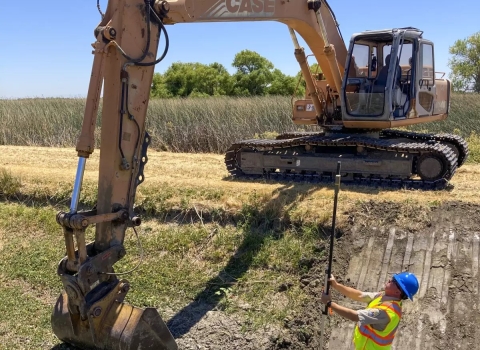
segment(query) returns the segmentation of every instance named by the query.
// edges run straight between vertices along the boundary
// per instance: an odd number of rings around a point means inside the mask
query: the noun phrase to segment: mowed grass
[[[193,301],[199,299],[213,303],[217,309],[243,316],[245,330],[278,323],[299,309],[306,296],[299,281],[313,259],[325,258],[325,239],[330,229],[333,204],[333,185],[284,184],[233,181],[228,178],[221,155],[158,152],[151,150],[146,168],[146,181],[139,187],[136,205],[145,220],[138,230],[144,251],[144,259],[138,270],[126,277],[133,286],[126,300],[139,307],[155,306],[165,320],[173,319]],[[55,301],[62,288],[60,280],[56,275],[57,264],[64,255],[63,233],[54,218],[57,212],[68,208],[77,160],[75,150],[70,148],[0,146],[0,289],[0,334],[5,349],[48,349],[59,343],[51,331],[49,317]],[[366,188],[343,187],[339,197],[338,228],[342,230],[352,209],[363,201],[400,201],[408,212],[409,204],[437,205],[445,200],[480,201],[477,194],[480,189],[480,165],[466,165],[453,177],[453,190],[433,192],[381,190]],[[99,150],[88,160],[81,200],[82,207],[91,208],[95,203]],[[139,262],[138,242],[133,232],[128,229],[125,242],[128,254],[115,268],[119,272],[133,269]],[[89,240],[94,239],[93,227],[86,232]]]
[[[286,229],[281,240],[272,230],[260,231],[246,220],[237,227],[231,225],[205,224],[158,224],[155,219],[149,219],[139,231],[144,249],[144,261],[133,275],[124,276],[132,283],[132,289],[126,299],[138,307],[155,306],[164,318],[169,319],[196,298],[215,303],[218,308],[231,312],[238,310],[248,315],[249,324],[253,327],[280,320],[292,310],[297,309],[302,300],[302,293],[294,277],[301,269],[300,258],[311,254],[315,236],[310,232],[294,232]],[[1,345],[11,349],[30,349],[49,348],[58,342],[51,332],[49,318],[61,285],[55,273],[58,260],[63,256],[63,244],[61,232],[54,220],[56,209],[52,207],[31,208],[22,204],[11,203],[0,205],[0,224],[2,228],[0,269],[2,285],[0,291],[2,298],[0,335],[7,341]],[[139,259],[136,239],[131,232],[127,232],[126,248],[129,254],[115,269],[120,272],[128,270],[137,265]],[[280,293],[276,290],[283,283],[293,284],[288,292]],[[231,290],[228,299],[216,294],[222,287]],[[277,294],[281,294],[276,301],[270,298]],[[282,299],[285,303],[279,306],[278,299]],[[90,229],[89,239],[93,235]]]

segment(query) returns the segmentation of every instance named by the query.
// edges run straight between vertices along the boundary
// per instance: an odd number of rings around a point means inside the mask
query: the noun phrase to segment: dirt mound
[[[199,302],[188,308],[188,312],[183,314],[182,318],[177,316],[174,323],[169,323],[169,328],[176,339],[179,349],[186,350],[215,349],[238,349],[253,350],[270,349],[272,340],[276,339],[278,330],[268,328],[259,332],[246,334],[242,330],[242,321],[233,315],[227,315],[222,311],[212,307],[207,304]],[[192,319],[199,321],[191,322]]]

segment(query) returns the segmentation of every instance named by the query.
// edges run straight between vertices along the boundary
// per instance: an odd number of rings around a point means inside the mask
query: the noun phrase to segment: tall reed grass
[[[147,129],[152,137],[152,148],[174,152],[197,152],[224,153],[231,143],[239,140],[267,136],[272,134],[295,130],[315,130],[315,127],[304,127],[293,124],[291,120],[291,99],[287,97],[258,97],[248,98],[213,97],[209,98],[174,99],[151,99],[147,114]],[[85,99],[41,98],[34,99],[0,100],[0,145],[27,145],[57,147],[74,147],[81,128]],[[434,132],[454,132],[467,138],[479,148],[480,143],[476,133],[480,130],[480,94],[453,94],[451,105],[451,111],[448,120],[408,127],[412,130]],[[101,107],[97,120],[96,143],[100,147]]]

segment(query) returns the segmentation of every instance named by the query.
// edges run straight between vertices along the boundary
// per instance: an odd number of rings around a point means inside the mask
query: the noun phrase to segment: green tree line
[[[287,75],[277,68],[267,59],[254,51],[243,50],[235,55],[232,65],[235,69],[234,73],[230,74],[224,65],[218,63],[204,64],[196,62],[174,62],[163,74],[159,73],[154,74],[151,92],[151,96],[163,98],[176,97],[230,96],[245,97],[274,95],[279,96],[290,96],[294,95],[301,96],[305,94],[306,85],[300,71],[294,76]],[[321,73],[320,67],[315,63],[310,66],[312,73]]]
[[[253,51],[243,50],[235,55],[231,66],[235,68],[234,74],[230,74],[225,66],[217,62],[206,64],[195,62],[175,62],[163,73],[154,73],[151,96],[160,98],[179,97],[228,96],[246,97],[275,95],[280,96],[301,96],[305,94],[306,85],[300,70],[295,76],[286,75],[272,64],[268,59]],[[449,47],[450,58],[448,64],[451,70],[450,76],[454,92],[469,92],[480,93],[480,31],[466,38],[457,40]],[[321,73],[320,67],[315,63],[310,66],[312,73]]]

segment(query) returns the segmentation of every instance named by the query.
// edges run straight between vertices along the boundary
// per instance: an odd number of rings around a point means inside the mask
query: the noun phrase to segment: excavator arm
[[[147,161],[146,150],[151,138],[145,130],[145,119],[155,65],[165,57],[168,49],[168,35],[162,22],[165,12],[161,10],[154,10],[152,0],[110,0],[102,20],[94,32],[97,41],[93,44],[93,65],[86,103],[82,130],[76,148],[79,159],[69,212],[57,213],[57,222],[63,227],[66,251],[66,257],[60,261],[57,272],[64,286],[64,290],[54,307],[51,321],[53,330],[59,339],[85,349],[177,349],[176,343],[155,308],[139,309],[122,302],[130,288],[130,283],[114,270],[113,265],[126,255],[124,241],[126,229],[139,226],[142,220],[134,214],[133,207],[137,186],[144,181],[143,169]],[[79,211],[78,206],[86,161],[95,149],[94,133],[103,85],[103,95],[97,205],[93,210]],[[95,241],[86,245],[85,232],[90,225],[95,225]],[[161,56],[156,58],[161,37],[165,46]]]
[[[164,20],[164,24],[216,22],[275,21],[285,24],[289,29],[295,49],[294,53],[306,83],[308,97],[314,107],[315,114],[314,123],[323,115],[326,104],[337,106],[342,86],[342,77],[347,59],[347,50],[340,31],[334,14],[326,0],[305,0],[301,1],[287,0],[209,0],[205,1],[185,0],[169,1],[169,14]],[[318,84],[313,79],[304,50],[299,44],[295,32],[299,33],[306,43],[313,54],[325,78],[322,91],[332,97],[325,101],[325,97],[321,98]],[[299,124],[312,124],[312,118],[308,118],[303,121],[301,115],[295,122]],[[159,10],[163,2],[157,1],[155,6]],[[299,114],[294,111],[294,118]]]
[[[131,271],[116,273],[113,266],[127,254],[124,245],[126,229],[134,229],[142,223],[133,209],[137,187],[144,181],[144,167],[148,160],[147,153],[150,137],[144,128],[154,68],[166,55],[169,44],[166,26],[179,23],[202,22],[216,22],[275,21],[283,23],[288,27],[295,47],[295,53],[307,85],[309,95],[319,116],[324,107],[303,50],[298,43],[296,33],[300,34],[313,53],[325,77],[329,91],[338,97],[342,88],[342,77],[347,59],[347,51],[333,13],[325,0],[170,0],[109,0],[106,11],[94,32],[93,63],[82,128],[76,148],[79,159],[72,195],[70,211],[57,213],[57,222],[63,227],[66,255],[59,263],[57,272],[64,286],[52,313],[52,329],[59,339],[85,349],[177,349],[176,342],[155,308],[139,309],[123,302],[131,284],[121,276]],[[97,204],[92,210],[79,210],[78,206],[86,162],[96,147],[94,136],[103,87],[103,92]],[[87,245],[85,237],[86,228],[95,225],[95,240]],[[164,45],[159,56],[158,47]]]

